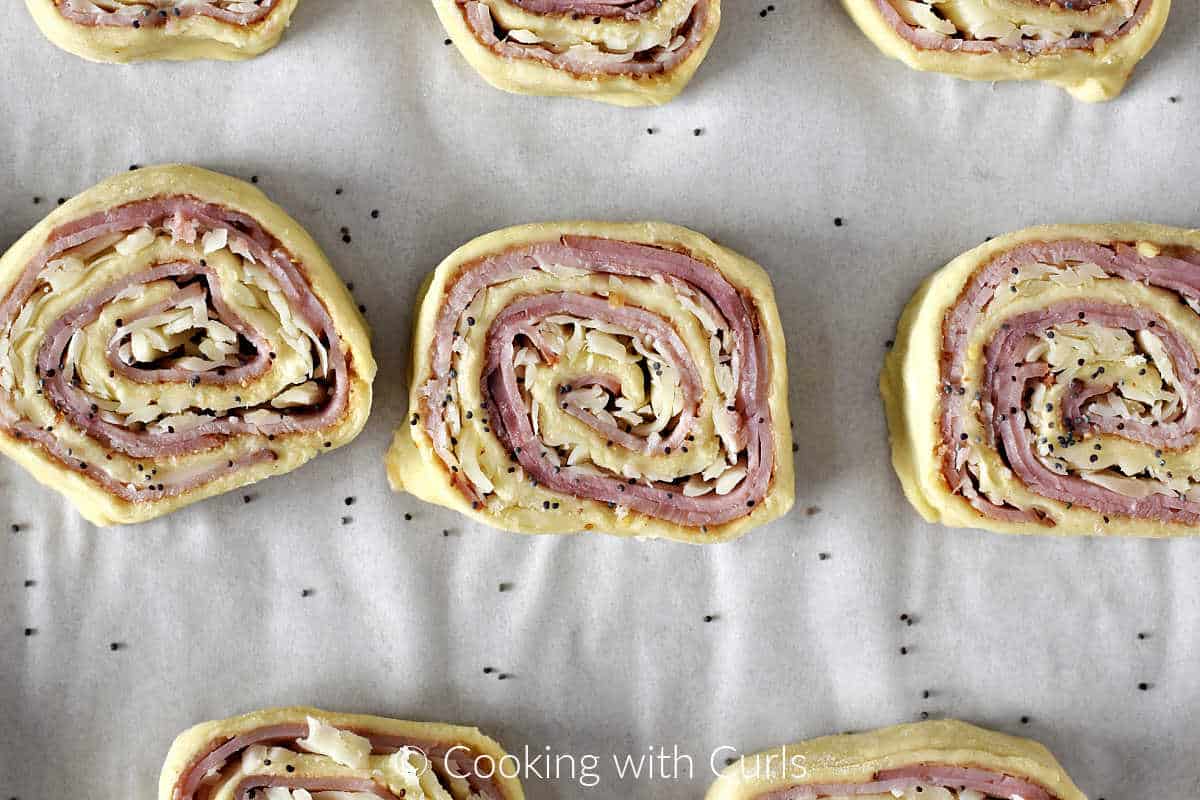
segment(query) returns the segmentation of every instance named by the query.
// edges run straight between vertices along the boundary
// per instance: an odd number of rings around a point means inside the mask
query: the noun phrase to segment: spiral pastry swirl
[[[459,249],[436,268],[422,302],[414,340],[409,419],[398,430],[387,466],[394,487],[459,510],[497,527],[526,532],[570,532],[595,529],[624,535],[661,536],[697,543],[731,538],[785,513],[793,501],[784,341],[768,277],[758,266],[686,229],[660,224],[563,223],[517,227],[487,235]]]
[[[18,242],[0,262],[0,447],[44,482],[65,494],[91,522],[103,524],[144,521],[195,501],[290,469],[355,437],[369,412],[374,367],[365,327],[346,290],[313,241],[284,212],[246,183],[195,168],[171,166],[141,169],[109,180],[63,205]]]
[[[907,308],[881,380],[892,434],[894,463],[910,500],[930,520],[1009,532],[1169,536],[1200,532],[1200,357],[1200,236],[1198,232],[1141,224],[1034,228],[993,240],[954,261],[926,283]]]
[[[576,96],[624,106],[661,105],[681,92],[706,56],[720,25],[720,0],[433,0],[437,13],[453,42],[472,65],[490,84],[503,90],[521,94]]]
[[[706,794],[706,800],[928,800],[1086,800],[1053,755],[1044,746],[1032,740],[1010,736],[951,719],[897,725],[873,731],[822,737],[741,757],[722,772]]]
[[[368,715],[333,713],[305,706],[262,710],[227,719],[199,724],[181,734],[173,743],[160,776],[158,800],[524,800],[520,782],[510,777],[512,756],[507,756],[499,744],[474,728],[435,723],[410,722]]]
[[[1079,99],[1091,102],[1108,100],[1120,94],[1135,66],[1155,44],[1168,16],[1170,0],[940,0],[842,0],[857,23],[884,53],[904,62],[914,69],[934,71],[975,80],[1042,80],[1060,86]]]
[[[67,51],[92,61],[120,63],[157,59],[180,60],[203,58],[227,60],[247,59],[262,53],[277,45],[285,30],[299,0],[24,0],[42,32],[56,45]]]

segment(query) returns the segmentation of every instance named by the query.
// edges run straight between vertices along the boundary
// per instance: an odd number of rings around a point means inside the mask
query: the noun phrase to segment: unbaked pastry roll
[[[475,69],[494,87],[520,94],[577,96],[623,106],[659,105],[670,100],[684,88],[705,57],[720,25],[720,0],[433,0],[437,13],[454,43]]]
[[[170,749],[160,777],[158,800],[447,800],[523,800],[521,782],[511,777],[513,756],[507,756],[499,744],[474,728],[443,724],[411,722],[367,715],[334,713],[303,707],[262,710],[229,719],[202,723],[181,734]]]
[[[61,48],[91,61],[121,63],[158,59],[169,60],[211,59],[238,60],[254,57],[274,47],[283,35],[299,0],[24,0],[43,34]]]
[[[277,206],[245,182],[189,166],[164,166],[136,170],[108,180],[57,208],[0,259],[0,450],[71,500],[86,518],[99,525],[145,521],[196,501],[287,471],[354,438],[368,416],[375,368],[364,323],[345,288],[312,238]]]
[[[917,70],[940,72],[962,78],[981,80],[1042,80],[1060,86],[1082,101],[1097,102],[1111,99],[1120,93],[1135,66],[1155,44],[1167,19],[1170,0],[965,0],[842,0],[853,18],[880,50]]]
[[[910,500],[928,520],[1014,533],[1102,534],[1164,536],[1200,533],[1200,280],[1200,232],[1145,224],[1037,227],[989,241],[952,262],[922,285],[904,313],[881,379],[891,432],[894,464]]]
[[[617,224],[578,222],[521,226],[482,236],[451,254],[428,279],[414,333],[409,417],[398,430],[387,462],[391,485],[499,528],[529,533],[596,531],[706,543],[731,538],[787,512],[794,498],[784,339],[770,281],[761,267],[687,229],[659,223]]]
[[[940,800],[1087,800],[1048,750],[1038,742],[990,731],[952,719],[899,725],[871,732],[819,738],[744,757],[726,768],[710,788],[705,800]]]

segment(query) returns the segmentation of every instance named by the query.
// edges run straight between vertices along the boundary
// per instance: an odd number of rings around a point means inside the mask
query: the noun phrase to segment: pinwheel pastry
[[[997,733],[951,719],[900,725],[871,732],[824,737],[744,757],[727,767],[710,788],[705,800],[947,800],[1087,800],[1047,749],[1034,741]]]
[[[1143,224],[1038,227],[994,239],[951,262],[922,286],[904,313],[881,379],[891,432],[894,464],[910,500],[928,520],[1015,533],[1174,535],[1200,532],[1200,356],[1200,232]]]
[[[238,60],[254,57],[274,47],[282,35],[299,0],[24,0],[43,33],[60,48],[91,61],[121,63],[158,59],[171,60],[209,59]]]
[[[1156,43],[1167,18],[1171,0],[842,0],[853,18],[880,50],[915,69],[977,80],[1042,80],[1060,86],[1082,101],[1097,102],[1111,99],[1120,93],[1134,68]]]
[[[784,340],[769,278],[759,266],[687,229],[663,224],[576,223],[526,225],[485,235],[452,253],[428,279],[414,334],[409,418],[399,427],[387,463],[392,485],[500,528],[528,533],[594,531],[701,542],[729,539],[787,512],[794,498]]]
[[[474,68],[494,87],[520,94],[579,96],[623,106],[659,105],[670,100],[685,87],[705,57],[720,25],[720,0],[433,0],[437,13],[454,43]]]
[[[374,364],[365,327],[347,291],[315,243],[294,220],[247,183],[193,167],[167,166],[137,170],[112,178],[59,207],[0,258],[0,449],[73,502],[87,519],[100,525],[144,521],[201,499],[295,468],[315,455],[348,442],[361,430],[369,411]]]
[[[296,707],[264,710],[229,719],[200,724],[179,735],[170,750],[160,779],[158,800],[523,800],[520,781],[512,778],[512,760],[497,743],[474,728],[442,724],[411,722],[365,715],[332,713],[310,708]]]

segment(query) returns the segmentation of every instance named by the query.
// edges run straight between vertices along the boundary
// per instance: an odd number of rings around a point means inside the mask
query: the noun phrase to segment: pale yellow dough
[[[1004,521],[980,514],[961,494],[951,492],[941,473],[939,417],[942,403],[939,358],[942,345],[943,319],[973,275],[995,257],[1023,243],[1074,239],[1098,242],[1132,242],[1200,248],[1200,231],[1142,223],[1093,225],[1058,225],[1030,228],[993,239],[953,260],[926,280],[912,297],[900,320],[894,346],[886,358],[879,382],[888,421],[893,464],[908,499],[926,520],[954,527],[982,528],[1003,533],[1075,535],[1099,534],[1156,537],[1197,535],[1197,529],[1182,524],[1121,516],[1105,521],[1102,514],[1079,505],[1072,506],[1033,494],[1004,466],[995,450],[985,448],[983,455],[994,490],[1006,498],[1047,511],[1055,522],[1054,526]],[[1092,291],[1114,302],[1138,305],[1150,304],[1187,335],[1194,348],[1200,348],[1200,327],[1195,314],[1172,295],[1137,284],[1100,293],[1096,287],[1062,288],[1053,297],[1077,297]],[[968,350],[967,375],[979,369],[983,343],[974,338]],[[1037,298],[1030,298],[1031,308],[1037,307]]]
[[[310,707],[297,706],[261,710],[226,719],[200,723],[180,734],[171,746],[160,774],[158,800],[174,800],[174,790],[183,772],[198,757],[206,753],[214,744],[263,727],[284,724],[306,724],[311,717],[340,730],[399,736],[427,742],[461,745],[476,755],[489,757],[496,763],[507,754],[501,745],[475,728],[441,723],[415,722],[368,715],[330,712]],[[437,779],[431,774],[422,777],[421,787],[431,800],[467,800],[466,793],[456,786],[452,799],[437,787]],[[493,778],[504,795],[504,800],[524,800],[521,781],[498,774]],[[331,773],[341,776],[357,775],[354,770],[330,763]],[[310,773],[299,772],[295,774],[307,777],[321,777],[320,768]],[[371,778],[370,772],[360,770],[356,777]]]
[[[985,81],[1016,80],[1041,80],[1063,88],[1083,102],[1101,102],[1113,99],[1121,92],[1135,67],[1156,43],[1168,17],[1170,0],[1155,0],[1148,12],[1131,31],[1104,44],[1097,43],[1094,50],[1067,50],[1031,56],[1020,51],[1003,51],[987,53],[950,52],[920,48],[900,36],[880,13],[875,0],[841,0],[849,13],[860,28],[882,52],[916,70],[942,73],[965,79]],[[1056,13],[1063,19],[1088,18],[1087,12],[1069,12],[1059,8],[1037,7],[1027,0],[968,0],[975,3],[1004,8],[1021,4],[1023,17],[1051,23]],[[1088,30],[1092,27],[1085,20],[1079,29]]]
[[[45,452],[40,446],[0,431],[0,451],[21,465],[39,481],[63,494],[88,521],[100,526],[145,522],[199,501],[299,467],[318,454],[348,443],[362,430],[369,415],[376,367],[371,350],[368,329],[351,295],[314,240],[295,220],[250,183],[188,165],[166,165],[145,168],[117,175],[67,201],[16,242],[0,260],[0,298],[6,294],[55,229],[67,223],[107,209],[158,196],[187,195],[241,212],[254,219],[287,250],[332,319],[349,362],[350,392],[346,411],[334,427],[283,436],[271,444],[278,459],[238,470],[184,492],[158,500],[132,503],[109,493],[104,487]]]
[[[454,0],[433,0],[434,7],[449,37],[474,69],[492,86],[515,94],[580,97],[625,107],[660,105],[671,100],[683,90],[703,61],[719,29],[721,13],[720,0],[711,0],[703,37],[695,49],[679,64],[665,73],[643,76],[613,75],[578,75],[533,59],[503,58],[479,41],[464,18],[461,6]],[[509,26],[531,31],[560,46],[582,43],[597,44],[607,51],[617,51],[635,41],[664,32],[662,18],[687,0],[666,0],[644,20],[628,21],[617,18],[603,18],[596,24],[589,15],[577,20],[568,14],[535,15],[504,0],[486,0],[495,18]]]
[[[975,767],[1027,780],[1040,785],[1059,800],[1087,800],[1045,746],[1033,741],[984,729],[955,720],[937,720],[899,725],[870,732],[822,737],[744,757],[724,770],[708,791],[705,800],[753,800],[767,793],[810,784],[850,784],[870,782],[879,771],[925,764],[962,767]]]
[[[243,60],[257,56],[273,48],[281,39],[299,0],[283,0],[259,22],[246,26],[233,25],[209,17],[198,15],[173,20],[164,26],[121,27],[80,25],[64,17],[59,11],[55,0],[25,0],[27,7],[44,35],[57,46],[80,57],[94,62],[125,63],[153,60],[179,61],[200,59]]]
[[[729,540],[785,514],[793,505],[795,495],[787,389],[786,345],[770,279],[762,267],[688,229],[663,223],[566,222],[524,225],[497,231],[473,240],[447,257],[427,279],[414,327],[410,376],[410,409],[418,408],[418,390],[431,374],[428,355],[433,341],[434,325],[447,287],[465,263],[524,244],[557,240],[564,235],[593,236],[682,250],[719,270],[729,283],[754,299],[762,330],[767,342],[767,361],[771,371],[768,402],[773,422],[775,457],[774,473],[766,498],[744,517],[704,530],[682,526],[632,511],[623,516],[599,501],[579,500],[525,485],[529,481],[514,481],[515,501],[500,508],[475,509],[451,482],[451,474],[436,455],[423,426],[413,426],[407,417],[398,428],[386,462],[392,488],[452,509],[494,527],[522,533],[573,533],[593,530],[624,536],[674,539],[698,544]],[[468,379],[463,401],[468,407],[479,406],[479,389]],[[498,482],[507,479],[498,463],[492,465]],[[695,347],[684,329],[679,329],[691,351]],[[630,454],[629,461],[659,458]],[[545,509],[543,503],[561,503],[561,509]],[[491,433],[487,446],[502,448]]]

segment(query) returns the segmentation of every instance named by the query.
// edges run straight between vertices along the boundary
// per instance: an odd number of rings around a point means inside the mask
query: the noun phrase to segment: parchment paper
[[[18,0],[7,0],[0,52],[0,246],[7,246],[57,202],[130,165],[184,160],[250,178],[312,231],[367,309],[381,370],[373,419],[356,442],[294,473],[134,529],[97,531],[8,461],[0,470],[0,797],[150,800],[171,737],[194,722],[269,705],[299,703],[403,717],[479,724],[517,753],[560,755],[558,780],[526,776],[530,798],[699,798],[711,779],[708,760],[807,737],[931,716],[956,716],[1046,742],[1093,799],[1190,798],[1200,793],[1200,543],[1007,537],[925,525],[904,501],[891,470],[875,380],[901,306],[926,274],[990,235],[1042,222],[1136,219],[1200,226],[1200,1],[1176,0],[1166,32],[1120,100],[1091,107],[1047,85],[974,84],[913,72],[879,55],[833,0],[785,0],[725,1],[725,26],[695,81],[677,102],[656,110],[624,110],[581,101],[514,97],[489,88],[448,45],[430,5],[420,0],[304,0],[281,47],[254,62],[97,66],[63,53],[42,38]],[[602,537],[530,538],[490,531],[387,489],[381,458],[405,412],[408,327],[421,277],[460,242],[510,223],[578,217],[669,220],[696,228],[765,265],[775,280],[789,344],[799,502],[792,515],[732,545],[703,548]],[[678,775],[619,779],[612,758],[656,753],[679,754]],[[583,786],[584,756],[596,755],[598,786]]]

